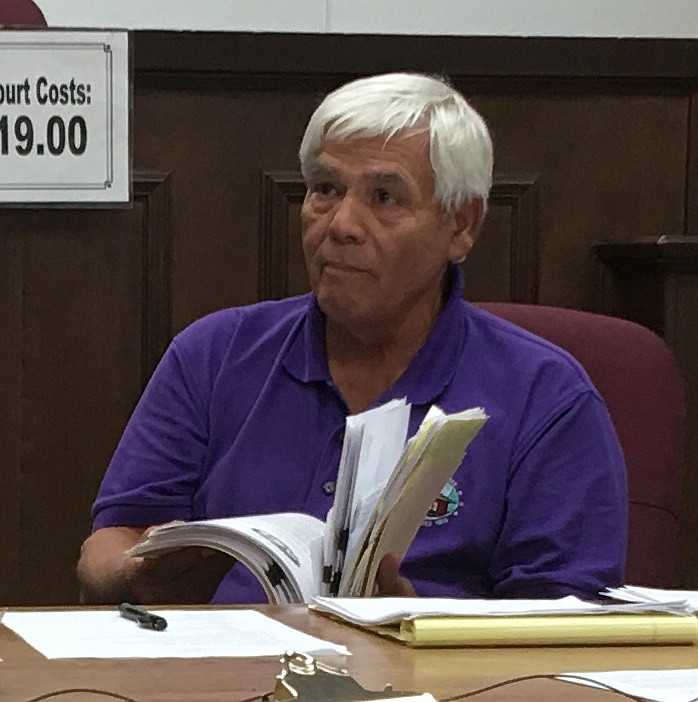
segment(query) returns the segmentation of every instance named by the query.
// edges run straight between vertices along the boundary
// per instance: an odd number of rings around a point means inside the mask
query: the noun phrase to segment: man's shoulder
[[[593,389],[593,385],[581,364],[568,352],[552,342],[471,303],[465,303],[468,322],[468,337],[479,358],[518,375],[531,375],[539,379],[547,377],[578,384],[580,388]]]
[[[586,371],[570,353],[551,342],[472,304],[467,303],[467,329],[465,351],[461,360],[459,375],[461,384],[492,416],[492,428],[498,425],[516,441],[520,451],[553,425],[560,417],[576,410],[582,411],[585,417],[598,417],[603,400]]]
[[[282,334],[290,329],[307,311],[310,295],[306,295],[271,301],[264,301],[244,306],[226,308],[209,313],[190,324],[174,337],[178,347],[226,346],[235,340],[243,342],[259,339],[262,334],[271,335]]]

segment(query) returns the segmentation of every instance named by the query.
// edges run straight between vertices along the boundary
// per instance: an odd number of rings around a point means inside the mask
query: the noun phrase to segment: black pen
[[[166,619],[162,617],[135,606],[128,603],[121,603],[118,608],[120,615],[145,627],[158,631],[166,630],[167,624]]]

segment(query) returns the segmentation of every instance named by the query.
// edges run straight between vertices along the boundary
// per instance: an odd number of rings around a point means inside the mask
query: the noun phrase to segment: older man
[[[323,517],[331,505],[346,415],[404,396],[412,403],[411,434],[433,403],[450,412],[482,405],[491,417],[443,493],[445,509],[430,511],[401,567],[389,557],[380,565],[379,593],[477,597],[595,596],[603,587],[621,583],[626,541],[626,492],[623,460],[606,407],[580,366],[561,350],[464,302],[458,266],[475,244],[483,220],[492,172],[492,146],[485,123],[460,94],[439,79],[414,74],[392,74],[353,81],[327,96],[311,118],[299,152],[307,190],[302,210],[303,246],[312,295],[217,312],[197,321],[175,338],[153,376],[123,435],[94,505],[94,531],[84,544],[78,571],[86,601],[190,601],[239,602],[264,600],[263,592],[243,566],[190,548],[147,561],[123,556],[149,526],[165,522],[277,511],[300,511]]]

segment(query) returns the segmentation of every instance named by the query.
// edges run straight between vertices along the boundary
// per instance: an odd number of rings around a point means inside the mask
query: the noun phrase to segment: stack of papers
[[[357,415],[348,416],[333,505],[325,522],[309,515],[294,513],[261,514],[164,524],[149,530],[148,536],[126,551],[131,556],[155,556],[161,551],[190,546],[210,547],[231,555],[246,566],[261,584],[271,604],[308,602],[315,595],[370,596],[373,592],[379,563],[387,552],[402,560],[424,520],[424,516],[445,484],[462,462],[467,448],[488,417],[480,407],[445,415],[437,406],[430,409],[414,436],[406,443],[411,406],[404,400],[395,400]]]
[[[698,640],[698,619],[692,615],[685,602],[625,602],[621,604],[593,604],[571,597],[549,600],[470,600],[427,598],[388,598],[360,599],[315,597],[309,606],[313,610],[416,647],[471,646],[630,645],[693,644]]]
[[[602,595],[626,602],[652,604],[669,608],[682,606],[693,612],[698,611],[698,591],[682,590],[672,590],[652,588],[628,585],[617,588],[607,588]]]
[[[381,625],[399,623],[400,621],[426,617],[470,617],[546,615],[585,615],[615,613],[657,613],[688,614],[692,611],[684,599],[665,602],[651,601],[635,601],[622,604],[596,604],[583,601],[573,596],[558,599],[512,600],[452,599],[448,598],[376,598],[368,599],[315,597],[309,606],[312,610],[329,614],[358,625]]]

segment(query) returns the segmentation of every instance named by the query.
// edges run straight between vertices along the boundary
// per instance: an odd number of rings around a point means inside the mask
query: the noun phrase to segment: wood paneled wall
[[[4,556],[0,604],[71,603],[78,599],[73,570],[81,542],[89,532],[89,507],[120,433],[148,375],[171,335],[210,310],[305,290],[299,246],[298,212],[303,193],[295,154],[306,122],[320,95],[352,76],[387,70],[423,70],[448,74],[485,116],[495,136],[497,176],[485,233],[468,262],[468,292],[471,299],[516,300],[604,311],[603,265],[592,249],[600,241],[632,242],[651,235],[688,233],[698,225],[698,150],[694,101],[698,91],[698,42],[474,39],[410,37],[325,37],[136,33],[133,112],[134,202],[127,208],[90,210],[0,209],[0,448],[0,552]],[[698,564],[681,576],[698,581]]]

